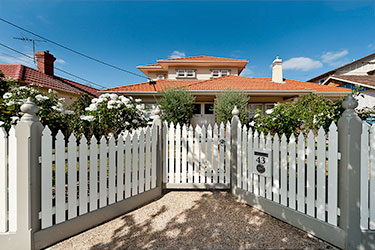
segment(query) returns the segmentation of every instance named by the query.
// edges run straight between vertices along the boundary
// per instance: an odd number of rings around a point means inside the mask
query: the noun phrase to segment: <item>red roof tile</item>
[[[157,60],[158,62],[161,61],[172,61],[170,62],[177,61],[228,61],[243,62],[247,62],[247,60],[239,59],[226,58],[209,56],[194,56],[190,57],[176,58],[163,59]]]
[[[271,78],[250,78],[232,75],[201,81],[169,80],[158,80],[155,86],[157,91],[162,91],[169,88],[185,87],[189,90],[194,91],[213,91],[211,92],[226,90],[230,89],[235,90],[243,90],[248,91],[255,90],[259,91],[282,90],[307,91],[309,90],[319,92],[340,92],[338,93],[346,92],[350,92],[351,90],[343,88],[333,87],[306,82],[286,79],[284,83],[276,83],[271,81]],[[156,90],[147,82],[134,84],[117,87],[101,90],[105,92],[117,91],[132,92],[152,92]]]
[[[44,87],[67,92],[79,94],[88,94],[91,96],[96,97],[100,95],[97,89],[63,78],[56,76],[50,76],[43,73],[39,71],[23,65],[0,64],[0,70],[4,75],[6,77],[10,77],[16,80],[32,84],[38,85]]]

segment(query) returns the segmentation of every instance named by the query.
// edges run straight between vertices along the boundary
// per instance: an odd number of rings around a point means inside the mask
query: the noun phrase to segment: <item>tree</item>
[[[194,108],[193,104],[195,99],[187,90],[181,89],[168,89],[162,93],[162,98],[158,102],[159,107],[162,111],[162,118],[169,123],[172,122],[175,124],[179,123],[182,124],[189,124],[192,117]]]
[[[261,132],[274,134],[276,133],[281,134],[285,133],[289,137],[293,132],[296,136],[300,132],[306,133],[311,130],[316,132],[321,126],[327,131],[332,122],[337,122],[343,111],[342,105],[342,100],[334,101],[327,99],[322,96],[318,96],[314,94],[303,96],[299,101],[283,104],[278,104],[271,110],[266,111],[265,115],[261,111],[257,111],[252,122],[250,124],[255,129]]]
[[[249,117],[249,112],[247,107],[248,103],[248,99],[249,99],[247,95],[238,91],[229,90],[217,96],[215,100],[214,107],[215,118],[218,123],[230,121],[232,118],[232,111],[236,105],[239,111],[239,117],[242,124],[247,124]]]

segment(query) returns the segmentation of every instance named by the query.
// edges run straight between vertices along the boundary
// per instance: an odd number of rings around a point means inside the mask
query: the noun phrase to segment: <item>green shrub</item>
[[[304,132],[306,133],[311,130],[315,132],[322,126],[327,131],[332,121],[337,123],[343,111],[342,105],[342,100],[334,101],[327,99],[322,96],[318,96],[314,94],[303,96],[299,101],[289,103],[276,105],[273,109],[268,111],[264,115],[261,111],[257,111],[252,122],[250,124],[255,129],[261,132],[274,134],[277,133],[280,135],[284,133],[289,137],[293,132],[296,136],[300,132]]]
[[[232,118],[232,112],[236,104],[239,111],[239,117],[242,124],[248,123],[249,113],[247,106],[248,104],[248,99],[249,99],[247,95],[238,91],[229,90],[217,96],[215,100],[214,107],[215,118],[218,123],[230,121]]]
[[[158,105],[159,105],[162,112],[162,118],[169,123],[172,122],[175,124],[179,123],[182,124],[189,124],[192,117],[194,108],[193,104],[195,99],[187,90],[181,89],[168,89],[162,93],[162,98],[158,101]]]

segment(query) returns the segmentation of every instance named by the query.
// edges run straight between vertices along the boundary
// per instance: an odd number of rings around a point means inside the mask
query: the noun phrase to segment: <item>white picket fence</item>
[[[164,142],[165,164],[165,169],[163,179],[166,184],[176,184],[168,186],[178,187],[179,184],[225,184],[229,189],[230,177],[230,134],[231,126],[229,122],[225,126],[222,122],[219,127],[216,123],[213,127],[196,126],[194,130],[191,124],[188,128],[185,124],[181,127],[179,123],[178,125],[164,123],[163,131],[165,144]],[[191,185],[193,188],[198,186]]]
[[[336,226],[339,214],[338,203],[338,136],[336,124],[332,123],[327,136],[322,127],[319,130],[316,137],[312,131],[308,132],[307,139],[304,134],[300,133],[297,139],[293,134],[289,139],[283,134],[280,141],[278,134],[265,136],[264,134],[257,131],[253,131],[245,126],[238,125],[238,138],[237,161],[238,165],[237,172],[237,187],[250,192],[257,196],[276,202],[295,210]],[[254,173],[253,155],[253,149],[267,149],[272,151],[272,160],[273,162],[272,177],[266,177],[260,176]]]
[[[130,133],[126,132],[117,138],[111,135],[108,140],[103,136],[98,143],[97,139],[93,136],[89,144],[85,136],[81,137],[78,144],[75,136],[71,134],[67,142],[60,130],[53,138],[50,130],[47,126],[43,132],[42,143],[41,166],[42,170],[41,185],[42,191],[40,220],[42,229],[46,228],[65,221],[145,192],[156,187],[156,140],[157,136],[156,125]],[[56,181],[53,182],[53,175]]]
[[[17,202],[17,189],[16,180],[17,176],[16,159],[17,146],[16,142],[15,129],[14,127],[11,128],[8,136],[5,130],[1,126],[0,131],[0,233],[4,233],[8,232],[12,233],[17,231],[17,216],[16,212]]]
[[[364,121],[362,127],[361,150],[361,195],[360,200],[361,218],[360,223],[362,229],[375,230],[375,124],[371,127]]]

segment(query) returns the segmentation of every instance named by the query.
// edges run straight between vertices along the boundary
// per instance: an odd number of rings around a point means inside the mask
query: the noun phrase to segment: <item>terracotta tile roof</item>
[[[239,59],[226,58],[209,56],[194,56],[190,57],[176,58],[163,59],[157,60],[158,62],[161,61],[172,61],[170,62],[177,61],[234,61],[243,62],[247,62],[247,60]]]
[[[363,84],[375,87],[375,75],[332,75],[332,77],[346,81],[355,82],[361,84]]]
[[[161,67],[161,65],[159,64],[150,64],[146,65],[141,65],[137,66],[137,68],[142,67]]]
[[[0,70],[4,75],[6,77],[10,77],[16,80],[49,88],[59,91],[63,91],[78,94],[82,94],[84,93],[94,97],[100,96],[97,89],[63,78],[56,76],[50,76],[43,73],[39,71],[23,65],[5,64],[0,64]]]
[[[211,92],[226,90],[230,89],[235,90],[240,90],[249,91],[254,90],[261,91],[282,90],[305,91],[328,92],[350,92],[351,90],[343,88],[327,86],[318,84],[300,81],[286,79],[284,83],[276,83],[271,81],[271,78],[250,78],[232,75],[201,81],[165,80],[158,80],[156,86],[155,85],[157,91],[162,91],[169,88],[184,87],[192,91],[213,91]],[[145,83],[141,83],[106,89],[101,91],[109,92],[113,91],[136,92],[140,91],[151,92],[155,91],[153,87],[147,82]]]
[[[143,82],[141,83],[131,84],[117,87],[100,90],[105,92],[110,91],[118,91],[141,92],[146,91],[146,92],[150,91],[151,92],[155,91],[154,87],[147,82]],[[163,91],[167,89],[172,88],[186,87],[190,84],[198,82],[196,79],[196,81],[184,80],[168,80],[162,79],[164,80],[157,80],[157,82],[155,85],[156,91]]]

